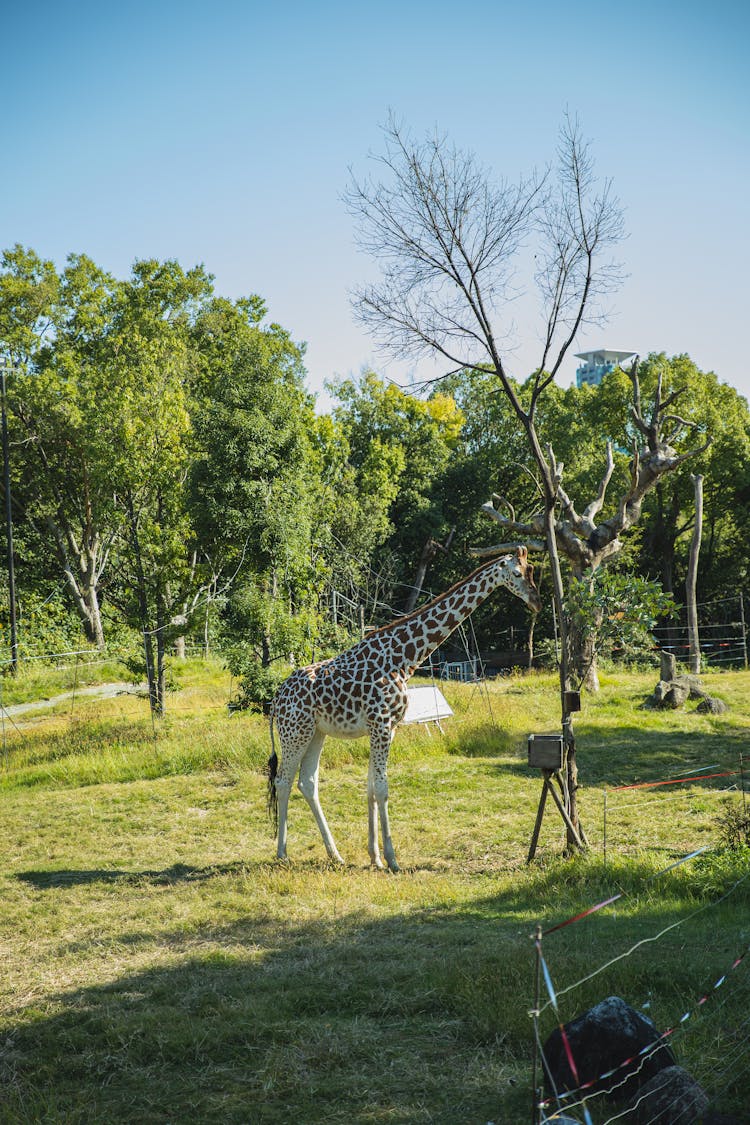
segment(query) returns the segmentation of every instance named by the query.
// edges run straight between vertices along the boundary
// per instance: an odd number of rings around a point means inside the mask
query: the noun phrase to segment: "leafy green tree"
[[[52,331],[54,322],[52,312],[58,295],[59,279],[53,263],[42,259],[32,249],[17,245],[2,252],[0,276],[0,346],[16,363],[27,364],[32,361]]]
[[[198,310],[211,293],[211,282],[201,267],[186,272],[175,262],[137,261],[128,281],[117,281],[83,255],[71,255],[60,275],[30,251],[17,249],[6,257],[0,297],[6,320],[24,348],[21,369],[14,381],[11,404],[17,436],[25,519],[52,545],[70,595],[89,639],[101,647],[105,644],[99,596],[106,567],[108,598],[144,631],[152,707],[161,714],[164,703],[164,651],[173,610],[190,581],[184,559],[189,532],[184,489],[190,453],[190,391],[194,353],[190,332]]]
[[[242,638],[235,647],[232,667],[250,677],[248,660],[266,668],[277,658],[307,652],[314,636],[317,593],[316,564],[312,548],[314,514],[310,431],[314,428],[313,406],[303,386],[302,350],[277,323],[264,324],[266,309],[260,297],[231,301],[215,298],[202,311],[193,329],[193,340],[201,361],[193,387],[195,452],[189,475],[190,508],[198,554],[216,586],[236,573],[224,616],[229,635]]]
[[[407,609],[420,557],[428,540],[445,536],[447,530],[441,479],[458,445],[464,417],[449,394],[439,392],[424,400],[407,393],[394,384],[385,384],[372,372],[366,372],[359,381],[347,380],[335,387],[340,405],[334,409],[334,417],[341,427],[349,447],[349,460],[355,471],[357,489],[361,498],[377,499],[381,515],[387,512],[388,530],[374,563],[377,570],[388,557],[392,565],[388,599]]]
[[[16,328],[9,330],[7,347],[19,357],[19,366],[8,392],[15,441],[13,457],[20,470],[20,496],[26,521],[36,532],[37,544],[51,546],[88,639],[101,647],[104,642],[98,592],[100,579],[117,526],[110,468],[112,453],[104,424],[112,385],[102,367],[101,342],[117,298],[117,283],[85,257],[73,256],[59,277],[51,263],[42,263],[34,253],[17,248],[4,259],[5,272],[0,277],[0,302],[6,310],[11,305]]]
[[[116,452],[109,458],[110,481],[123,529],[117,588],[113,592],[128,619],[142,628],[151,707],[156,715],[164,714],[166,694],[165,655],[176,631],[175,622],[196,578],[189,559],[190,528],[186,488],[192,450],[191,400],[190,389],[197,365],[192,333],[195,317],[211,293],[211,280],[200,267],[186,272],[174,261],[143,260],[134,265],[131,279],[121,286],[117,308],[105,342],[107,372],[113,389],[106,430]]]
[[[746,401],[735,389],[720,381],[715,373],[701,371],[686,354],[668,358],[662,353],[649,356],[642,368],[643,385],[654,384],[660,372],[667,385],[685,388],[677,409],[690,425],[712,436],[711,444],[685,466],[661,480],[644,506],[643,525],[643,571],[660,576],[665,591],[679,593],[684,586],[690,535],[694,522],[694,492],[691,474],[700,473],[704,478],[704,533],[698,579],[702,600],[737,593],[750,569],[750,554],[747,537],[748,506],[742,492],[750,470],[750,414]]]
[[[658,620],[673,612],[675,607],[672,597],[664,591],[659,583],[647,580],[631,573],[619,573],[604,567],[569,582],[565,609],[579,632],[590,631],[595,635],[596,643],[590,650],[590,659],[594,660],[602,649],[618,649],[625,658],[639,658],[650,654],[654,646],[653,630]]]

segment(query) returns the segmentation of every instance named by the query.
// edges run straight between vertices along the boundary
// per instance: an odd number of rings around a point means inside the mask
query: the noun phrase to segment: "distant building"
[[[600,349],[583,353],[577,353],[575,357],[583,361],[576,371],[576,383],[579,388],[585,385],[598,386],[606,374],[635,354],[634,352],[629,352],[606,349]]]

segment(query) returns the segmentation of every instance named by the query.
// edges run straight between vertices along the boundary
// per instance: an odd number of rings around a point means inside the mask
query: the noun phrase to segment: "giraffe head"
[[[542,603],[533,578],[533,566],[528,560],[527,548],[523,546],[518,546],[516,553],[502,557],[495,562],[499,572],[500,582],[506,586],[526,604],[535,613],[541,610]]]

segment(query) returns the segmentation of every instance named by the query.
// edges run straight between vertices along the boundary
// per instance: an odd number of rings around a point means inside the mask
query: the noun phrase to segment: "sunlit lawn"
[[[367,868],[365,796],[367,745],[329,742],[321,770],[321,799],[346,867],[330,867],[310,811],[298,793],[290,801],[289,864],[277,864],[266,812],[264,767],[270,749],[266,719],[228,713],[229,678],[218,664],[179,667],[166,721],[153,728],[145,701],[128,695],[106,702],[84,701],[3,729],[1,890],[0,1122],[518,1122],[530,1118],[534,962],[532,933],[620,891],[618,903],[544,940],[547,961],[561,991],[636,942],[678,922],[677,928],[586,984],[561,994],[562,1019],[615,991],[666,1027],[680,1017],[750,941],[747,883],[710,905],[746,874],[747,856],[717,852],[722,786],[735,785],[750,724],[750,674],[707,675],[708,688],[731,705],[720,717],[641,711],[655,674],[604,676],[601,696],[586,699],[577,723],[582,818],[592,845],[588,857],[563,859],[563,828],[552,807],[546,812],[538,861],[525,865],[541,784],[525,762],[525,736],[557,726],[556,680],[551,675],[498,681],[486,689],[453,684],[443,688],[456,713],[440,732],[403,728],[394,744],[390,770],[392,827],[402,875],[394,876]],[[747,1059],[720,1080],[714,1058],[747,1026],[748,974],[745,962],[733,975],[722,1004],[689,1025],[674,1049],[727,1109],[744,1105]],[[614,792],[619,785],[660,780],[713,764],[734,777],[693,785]],[[660,876],[660,871],[700,846],[708,852]],[[547,1009],[542,1033],[555,1023]]]

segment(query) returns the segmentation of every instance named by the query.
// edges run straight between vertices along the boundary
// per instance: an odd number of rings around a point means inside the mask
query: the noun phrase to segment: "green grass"
[[[154,730],[144,700],[81,701],[13,727],[5,721],[0,790],[4,857],[0,869],[0,1123],[495,1122],[510,1125],[529,1120],[535,925],[549,927],[619,891],[619,902],[543,940],[564,1020],[615,992],[667,1028],[681,1018],[750,943],[749,897],[746,853],[719,850],[717,782],[614,793],[616,785],[655,780],[714,763],[734,772],[750,728],[750,674],[708,675],[709,690],[731,704],[727,715],[662,714],[638,709],[655,675],[609,675],[577,720],[581,816],[591,841],[589,855],[564,860],[562,824],[547,811],[537,863],[525,865],[541,781],[525,764],[525,735],[556,727],[556,681],[550,675],[498,681],[486,693],[460,684],[444,688],[456,714],[441,734],[402,728],[390,756],[391,816],[401,876],[371,871],[367,863],[365,794],[368,749],[364,742],[328,742],[321,767],[321,799],[346,866],[330,867],[311,814],[298,793],[290,801],[290,862],[278,865],[265,810],[265,763],[270,749],[263,717],[228,714],[229,677],[218,665],[190,662],[176,667],[168,718]],[[747,1028],[749,957],[673,1039],[676,1052],[727,1112],[745,1107],[746,1052],[722,1073]],[[575,983],[641,940],[647,943],[582,985]],[[659,876],[680,856],[701,846],[708,852]],[[541,1017],[543,1036],[556,1022],[549,1007]],[[605,789],[607,793],[607,854],[603,854]]]

